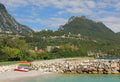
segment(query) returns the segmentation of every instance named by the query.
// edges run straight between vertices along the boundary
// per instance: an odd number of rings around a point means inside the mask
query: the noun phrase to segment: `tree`
[[[16,39],[12,39],[8,41],[7,41],[6,45],[12,48],[17,48],[23,51],[29,48],[28,47],[28,46],[26,42],[25,41],[25,40]]]
[[[6,46],[1,49],[2,53],[4,53],[4,56],[9,60],[16,60],[16,59],[20,60],[21,56],[20,54],[20,50],[16,48],[13,48],[7,47]]]

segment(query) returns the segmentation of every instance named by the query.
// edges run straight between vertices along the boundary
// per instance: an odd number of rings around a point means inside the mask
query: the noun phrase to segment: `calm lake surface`
[[[56,75],[50,75],[35,77],[25,81],[19,81],[22,82],[120,82],[120,75],[112,75],[114,74],[108,75],[103,75],[101,74],[99,75],[95,74],[97,75],[93,74],[94,75],[90,74],[85,74],[79,75],[75,74],[71,75],[73,74],[70,75],[66,74],[60,75],[62,74],[58,75],[54,74]]]

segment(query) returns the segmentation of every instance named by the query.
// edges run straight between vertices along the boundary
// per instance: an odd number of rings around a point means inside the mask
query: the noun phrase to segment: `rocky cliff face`
[[[28,27],[24,25],[19,24],[10,14],[9,15],[4,5],[0,3],[0,32],[7,33],[16,33],[27,34],[33,32],[33,30]]]

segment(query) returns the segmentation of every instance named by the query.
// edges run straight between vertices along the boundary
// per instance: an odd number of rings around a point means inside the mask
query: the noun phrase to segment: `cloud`
[[[109,24],[108,22],[107,26],[115,32],[120,32],[120,24],[115,24],[111,23]]]
[[[113,16],[109,16],[111,17],[108,17],[97,19],[105,23],[105,25],[106,25],[115,32],[120,32],[120,18]]]
[[[120,10],[120,3],[117,3],[120,1],[116,0],[108,0],[110,1],[104,0],[100,1],[90,0],[0,0],[0,2],[4,3],[10,10],[19,8],[20,7],[31,6],[35,6],[40,9],[43,9],[51,7],[56,8],[58,8],[59,12],[58,14],[62,14],[66,13],[77,14],[92,15],[93,15],[94,12],[95,14],[94,8],[97,11],[102,11],[104,7],[105,8],[110,7],[115,7],[117,11],[119,8]],[[62,10],[59,10],[60,9]]]
[[[43,9],[47,7],[53,7],[65,10],[69,10],[72,9],[79,10],[77,9],[82,10],[80,9],[84,10],[88,10],[87,9],[91,10],[93,8],[99,9],[102,8],[110,7],[114,7],[118,9],[120,9],[120,4],[119,0],[99,0],[101,1],[97,0],[99,1],[93,0],[0,0],[0,2],[6,5],[7,7],[11,9],[14,8],[24,7],[29,5],[33,5],[39,7],[41,9]],[[71,13],[73,13],[72,11]]]
[[[31,19],[18,18],[17,17],[17,21],[21,22],[30,23],[37,23],[35,20]]]
[[[100,9],[104,9],[105,10],[109,8],[111,8],[115,11],[116,10],[120,10],[120,0],[104,0],[100,1],[98,0],[97,3],[97,7]]]
[[[61,18],[54,18],[44,19],[36,18],[32,19],[30,18],[26,19],[22,18],[18,18],[19,23],[20,22],[32,23],[36,24],[35,23],[39,25],[40,24],[45,26],[51,28],[53,27],[54,29],[54,27],[57,28],[59,27],[57,26],[64,25],[68,20],[69,19]]]
[[[108,27],[115,31],[115,32],[120,31],[120,15],[119,17],[120,11],[120,1],[118,0],[0,0],[0,2],[4,4],[7,8],[7,9],[15,11],[20,8],[24,8],[29,7],[30,11],[31,10],[29,15],[31,16],[27,17],[23,13],[21,18],[19,17],[21,16],[16,14],[16,16],[17,20],[21,22],[32,23],[34,23],[40,25],[45,25],[47,27],[58,27],[58,26],[66,23],[67,21],[67,19],[65,19],[65,15],[67,15],[69,17],[71,15],[86,15],[90,17],[90,18],[94,18],[99,20],[106,24]],[[46,16],[43,20],[42,16],[44,16],[44,14],[43,12],[41,16],[41,13],[38,11],[44,11],[49,10],[50,12],[51,13],[46,12],[48,13],[47,18]],[[50,11],[51,9],[52,8],[57,10],[53,12],[57,13],[56,14],[52,14],[54,13]]]
[[[120,22],[120,18],[113,16],[109,17],[102,18],[100,19],[104,22],[107,22],[118,23]]]
[[[89,8],[95,8],[96,7],[96,3],[93,1],[87,1],[86,4],[87,4]]]
[[[116,10],[120,10],[120,2],[118,2],[115,6]]]
[[[28,5],[28,4],[27,0],[0,0],[0,2],[4,4],[5,6],[11,10],[16,9],[20,7],[24,7]]]
[[[88,0],[89,1],[83,0],[0,0],[0,2],[1,2],[7,6],[8,8],[12,9],[16,9],[20,7],[24,7],[29,5],[33,5],[39,7],[41,9],[47,8],[48,7],[52,7],[60,9],[65,10],[70,13],[75,13],[75,12],[78,13],[83,13],[81,12],[86,11],[86,13],[89,13],[90,10],[88,11],[89,8],[94,8],[96,6],[94,1]],[[76,10],[74,12],[72,10]],[[76,12],[77,11],[79,12]]]
[[[45,25],[48,27],[57,27],[66,23],[67,21],[67,19],[61,18],[52,18],[45,20],[37,19],[35,20],[39,23]]]

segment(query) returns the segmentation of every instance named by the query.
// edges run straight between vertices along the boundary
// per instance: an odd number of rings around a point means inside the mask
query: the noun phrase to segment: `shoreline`
[[[28,72],[24,72],[14,71],[14,70],[17,65],[1,66],[0,69],[2,69],[0,73],[0,82],[24,82],[24,80],[27,80],[31,78],[45,76],[43,75],[58,74],[120,74],[120,60],[103,60],[87,59],[75,59],[71,58],[73,59],[60,59],[48,60],[40,61],[36,61],[31,64],[33,64],[32,67],[33,70],[32,70]],[[2,71],[3,70],[5,71]]]
[[[37,71],[31,70],[33,71],[25,72],[13,71],[9,72],[5,72],[0,74],[0,82],[21,82],[22,81],[23,82],[24,80],[28,80],[28,79],[40,76],[48,75],[53,74],[55,73],[49,72],[45,72]]]

